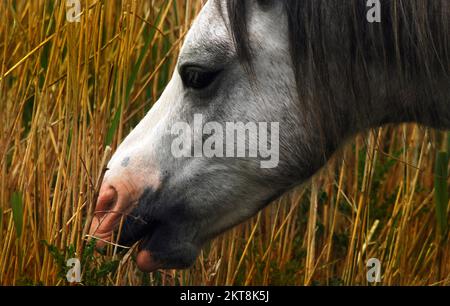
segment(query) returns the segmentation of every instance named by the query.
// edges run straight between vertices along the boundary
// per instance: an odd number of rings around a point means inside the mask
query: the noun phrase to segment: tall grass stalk
[[[380,128],[360,136],[341,151],[312,181],[281,198],[251,220],[222,235],[206,245],[194,267],[186,271],[161,271],[150,274],[139,273],[135,265],[135,248],[120,255],[112,245],[103,255],[95,252],[86,237],[101,179],[111,153],[156,101],[170,78],[183,38],[201,7],[201,1],[156,0],[152,1],[124,0],[119,1],[83,0],[80,23],[66,22],[66,1],[34,0],[0,0],[0,221],[0,285],[34,284],[65,285],[65,260],[71,257],[81,258],[83,265],[83,284],[119,285],[219,285],[228,284],[263,285],[273,284],[306,285],[335,285],[368,284],[366,263],[369,258],[378,258],[382,265],[382,285],[448,285],[450,281],[450,261],[447,239],[435,240],[447,231],[448,210],[448,163],[441,152],[436,159],[441,137],[449,136],[412,125]]]

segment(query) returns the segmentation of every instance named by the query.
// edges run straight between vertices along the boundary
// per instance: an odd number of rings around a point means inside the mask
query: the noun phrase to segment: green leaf
[[[448,132],[447,135],[447,143],[446,152],[449,153],[450,153],[450,132]]]
[[[1,207],[0,208],[0,236],[2,233],[2,229],[3,223],[2,225],[3,217],[3,211]]]
[[[18,192],[15,192],[11,197],[11,204],[13,215],[13,219],[17,235],[17,238],[20,238],[22,233],[23,221],[23,207],[22,202],[23,204],[22,198],[22,194]]]
[[[166,0],[164,4],[161,8],[157,16],[153,26],[150,28],[150,32],[145,36],[145,42],[137,61],[133,68],[129,79],[127,83],[126,95],[126,99],[125,104],[129,101],[132,89],[137,78],[144,59],[148,52],[152,42],[157,32],[156,28],[161,22],[162,18],[162,14],[170,3],[169,0]]]
[[[436,160],[434,179],[435,191],[434,196],[436,215],[438,227],[441,237],[445,237],[447,233],[448,225],[447,217],[448,211],[448,203],[449,199],[447,182],[448,174],[448,169],[449,157],[446,152],[438,152]]]
[[[115,135],[118,129],[120,122],[121,115],[122,109],[120,105],[119,103],[110,127],[108,130],[106,137],[106,142],[105,144],[110,147],[114,139],[114,135]]]
[[[66,265],[65,257],[62,251],[61,251],[54,245],[49,244],[46,240],[42,240],[41,242],[46,246],[50,255],[52,256],[58,267],[58,277],[61,279],[65,279],[66,271],[67,273],[68,269]]]
[[[114,135],[115,135],[120,123],[120,121],[122,109],[121,103],[118,103],[115,107],[115,113],[113,119],[109,128],[107,132],[105,142],[105,146],[111,146],[112,143],[114,139]],[[111,97],[111,105],[115,105],[116,96],[117,80],[117,69],[114,74],[114,80],[113,91]],[[112,111],[111,116],[113,113]]]

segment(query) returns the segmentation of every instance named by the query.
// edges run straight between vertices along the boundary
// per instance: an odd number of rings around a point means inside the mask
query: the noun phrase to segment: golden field
[[[411,125],[379,128],[362,135],[347,145],[312,181],[280,199],[248,222],[220,236],[205,247],[194,267],[185,271],[161,271],[150,274],[139,272],[135,266],[133,249],[124,252],[111,245],[105,254],[98,254],[86,237],[105,165],[114,149],[152,106],[170,79],[183,38],[201,7],[200,0],[121,0],[83,0],[80,22],[70,23],[66,21],[66,1],[38,0],[2,0],[0,4],[0,206],[0,285],[66,285],[66,259],[78,256],[82,262],[82,285],[367,285],[367,259],[376,257],[382,263],[382,285],[450,285],[450,260],[447,225],[448,221],[448,134]]]

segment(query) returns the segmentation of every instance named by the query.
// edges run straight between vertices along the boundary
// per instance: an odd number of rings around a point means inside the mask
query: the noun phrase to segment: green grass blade
[[[118,129],[120,122],[122,107],[120,103],[118,103],[116,107],[118,107],[117,108],[110,126],[107,132],[106,138],[105,141],[105,146],[111,146],[112,143],[114,139],[115,134]],[[117,83],[117,70],[114,74],[114,84],[113,91],[111,97],[111,105],[115,104]]]
[[[447,143],[446,152],[449,153],[450,153],[450,132],[448,132],[447,135]]]
[[[0,206],[0,239],[1,237],[1,236],[3,232],[3,210]]]
[[[13,215],[13,219],[17,235],[17,238],[20,238],[22,233],[23,221],[23,207],[22,194],[18,192],[14,192],[11,198],[11,204]]]
[[[111,123],[111,125],[107,133],[106,140],[105,144],[108,146],[111,146],[119,126],[122,110],[122,108],[119,104],[114,117]]]
[[[150,29],[150,33],[146,34],[145,43],[142,49],[138,59],[132,70],[131,75],[129,79],[127,84],[126,95],[126,103],[128,103],[131,93],[132,89],[137,78],[144,59],[148,53],[152,42],[157,32],[157,28],[162,20],[162,14],[165,10],[166,6],[170,4],[170,0],[166,0],[159,13],[153,25]]]
[[[446,236],[448,225],[447,217],[448,209],[448,188],[447,183],[449,158],[447,152],[438,152],[436,160],[434,179],[435,191],[434,197],[437,222],[439,231],[442,237]]]

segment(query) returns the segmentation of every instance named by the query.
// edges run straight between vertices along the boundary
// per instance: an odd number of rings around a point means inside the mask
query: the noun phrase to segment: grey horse
[[[273,200],[313,176],[345,142],[359,132],[390,123],[414,122],[439,129],[450,129],[450,0],[380,0],[377,7],[371,7],[366,0],[211,0],[206,3],[189,32],[180,53],[176,71],[157,103],[118,148],[110,162],[101,188],[91,229],[99,247],[110,241],[120,221],[124,217],[119,243],[128,246],[140,241],[136,265],[146,272],[169,268],[186,268],[192,265],[205,242],[253,216]],[[250,146],[261,140],[261,134],[255,134],[248,124],[253,123],[278,123],[278,131],[268,129],[264,139],[273,150],[277,163],[272,167],[261,167],[261,161],[267,159],[261,152],[251,155]],[[227,142],[242,142],[246,155],[231,157],[216,152],[212,155],[192,153],[199,140],[201,145],[209,141],[213,150],[220,148]],[[220,141],[218,126],[239,121],[245,129],[237,137]],[[213,122],[207,133],[193,120],[200,115],[207,122]],[[180,123],[191,129],[182,136],[173,134],[173,127]],[[174,142],[182,138],[182,154],[174,154]],[[369,19],[372,9],[378,9],[379,21]],[[188,135],[199,135],[197,141],[185,141]]]

